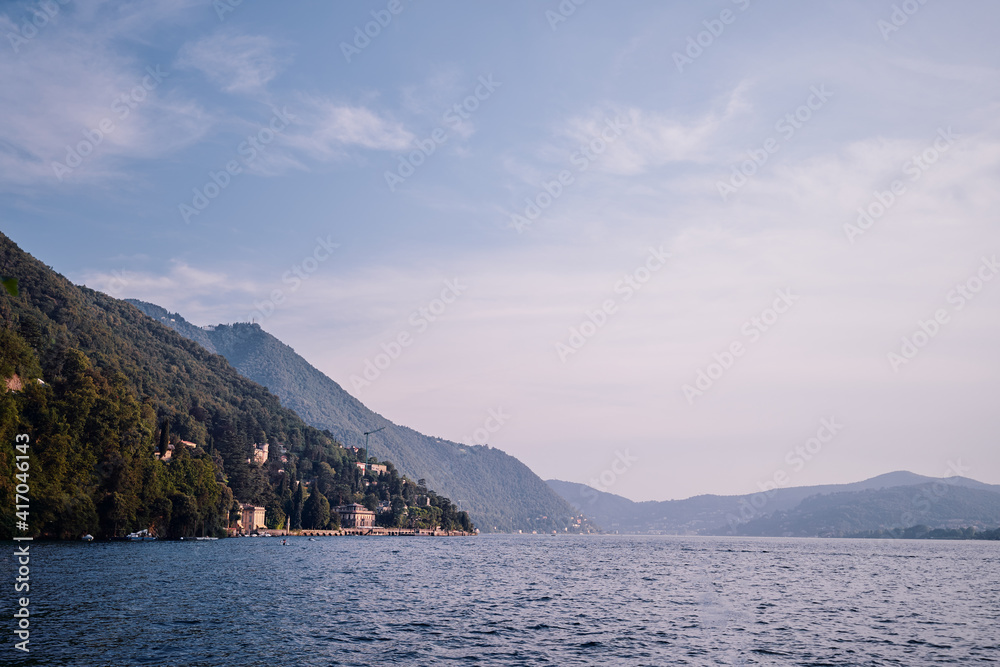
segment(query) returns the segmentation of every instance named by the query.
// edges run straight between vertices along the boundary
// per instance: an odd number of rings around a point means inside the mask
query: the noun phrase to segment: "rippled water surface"
[[[21,660],[8,638],[0,664],[59,665],[877,665],[994,664],[1000,662],[1000,543],[980,542],[876,541],[598,536],[484,536],[473,538],[292,538],[288,547],[275,538],[166,543],[33,544],[31,660]],[[3,608],[10,608],[14,597],[8,586]],[[8,548],[5,571],[13,572]]]

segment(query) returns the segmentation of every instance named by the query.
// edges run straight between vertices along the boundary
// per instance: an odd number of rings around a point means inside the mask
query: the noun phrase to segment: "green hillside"
[[[579,514],[519,460],[497,449],[484,446],[468,446],[424,435],[404,426],[396,425],[372,411],[279,340],[253,324],[220,325],[203,329],[190,324],[179,315],[152,304],[130,300],[149,316],[226,357],[239,372],[269,389],[309,424],[328,431],[348,445],[364,445],[360,433],[385,425],[386,429],[370,438],[370,449],[375,456],[392,459],[402,472],[414,478],[425,478],[430,486],[446,494],[471,515],[477,526],[486,531],[562,531],[575,525],[571,517]]]
[[[264,388],[242,376],[224,360],[149,318],[128,303],[70,283],[0,234],[0,268],[5,288],[0,293],[0,439],[5,445],[0,452],[0,537],[9,537],[17,517],[13,516],[17,482],[30,486],[27,534],[70,539],[88,531],[98,537],[116,537],[140,528],[152,528],[164,536],[218,533],[232,521],[235,500],[266,506],[269,525],[279,526],[289,516],[293,527],[327,527],[333,519],[321,509],[345,502],[392,502],[394,509],[416,505],[420,495],[424,509],[408,518],[451,528],[469,527],[469,520],[449,500],[401,478],[390,463],[387,476],[366,478],[356,466],[356,455],[342,447],[331,434],[308,425]],[[269,443],[273,451],[266,464],[250,463],[256,444]],[[16,459],[15,436],[29,435],[28,460]],[[173,455],[168,463],[153,457],[168,451]],[[408,520],[397,510],[388,521]],[[286,462],[281,462],[280,449],[287,449]]]

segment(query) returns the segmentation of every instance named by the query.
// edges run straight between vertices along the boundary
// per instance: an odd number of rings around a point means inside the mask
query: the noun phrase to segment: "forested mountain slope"
[[[374,502],[404,496],[412,503],[422,490],[438,511],[432,513],[448,527],[459,527],[462,517],[448,499],[401,482],[367,486],[351,452],[342,448],[332,435],[306,424],[266,389],[240,375],[226,360],[147,317],[130,304],[73,284],[20,249],[0,233],[0,274],[9,288],[0,291],[0,441],[7,443],[0,453],[0,537],[9,537],[14,522],[15,464],[25,463],[31,502],[26,534],[68,538],[87,532],[108,538],[147,527],[164,536],[220,533],[231,521],[235,500],[267,506],[269,524],[281,525],[287,516],[301,526],[308,498],[320,506],[349,501]],[[20,433],[30,437],[29,460],[17,460],[12,445]],[[268,443],[275,448],[265,465],[250,463],[256,444]],[[167,451],[173,453],[169,464],[154,457]],[[280,447],[287,448],[286,462],[281,462]]]
[[[346,444],[364,443],[360,433],[385,425],[386,429],[370,437],[369,444],[374,455],[391,459],[402,472],[414,478],[425,478],[430,486],[449,496],[471,515],[477,526],[484,530],[512,531],[516,530],[561,531],[571,524],[570,519],[576,512],[523,463],[498,449],[481,446],[468,446],[424,435],[404,426],[396,425],[371,410],[283,343],[254,324],[219,325],[205,328],[196,327],[180,316],[153,304],[130,300],[148,315],[225,356],[240,373],[266,387],[311,425],[328,430]]]

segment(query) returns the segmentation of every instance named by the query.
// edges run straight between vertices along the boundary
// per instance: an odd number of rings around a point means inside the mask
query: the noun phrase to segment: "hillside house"
[[[262,444],[256,444],[252,458],[254,463],[262,465],[268,460],[269,448],[269,443],[264,443]]]

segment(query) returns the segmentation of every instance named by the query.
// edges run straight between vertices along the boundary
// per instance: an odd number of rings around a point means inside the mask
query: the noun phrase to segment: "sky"
[[[1000,187],[1000,53],[995,44],[1000,6],[986,0],[718,1],[685,3],[572,0],[465,2],[117,2],[46,0],[0,6],[0,231],[71,280],[117,297],[150,300],[200,325],[254,320],[383,416],[433,436],[503,449],[543,476],[584,483],[636,500],[663,500],[705,493],[749,493],[762,488],[856,481],[895,470],[999,483],[1000,307]]]

